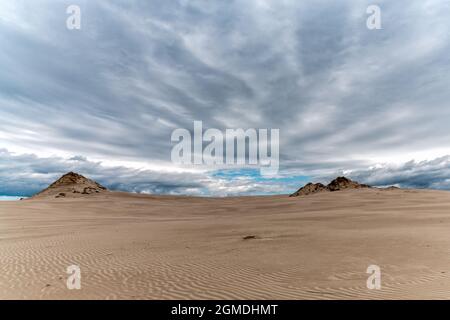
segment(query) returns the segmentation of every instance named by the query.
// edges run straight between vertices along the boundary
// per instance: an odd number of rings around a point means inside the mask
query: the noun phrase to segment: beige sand
[[[309,299],[450,298],[450,192],[402,190],[383,191],[372,189],[319,194],[291,199],[286,196],[226,198],[221,199],[143,196],[120,193],[95,194],[84,198],[43,199],[0,203],[0,298],[6,299]],[[67,290],[66,285],[66,268],[73,264],[79,265],[82,271],[81,290]],[[366,269],[371,263],[382,267],[382,290],[368,290]],[[243,240],[247,236],[256,236],[256,239]]]

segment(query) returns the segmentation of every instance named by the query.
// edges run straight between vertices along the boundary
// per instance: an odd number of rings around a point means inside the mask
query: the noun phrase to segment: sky
[[[0,196],[30,196],[68,171],[75,171],[94,179],[114,190],[151,193],[217,196],[291,193],[309,181],[326,183],[338,175],[346,175],[361,182],[378,186],[393,185],[414,188],[450,189],[450,2],[445,0],[382,1],[346,0],[265,1],[261,0],[220,1],[188,0],[168,1],[70,0],[0,0]],[[277,176],[265,177],[254,167],[181,166],[171,161],[171,133],[179,127],[192,131],[194,121],[202,121],[204,129],[253,128],[279,129],[280,168]],[[75,4],[81,8],[81,30],[68,30],[66,8]],[[381,29],[369,30],[366,25],[368,6],[374,4],[381,8]]]

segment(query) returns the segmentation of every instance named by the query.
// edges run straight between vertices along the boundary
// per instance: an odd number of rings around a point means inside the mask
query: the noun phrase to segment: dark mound
[[[307,195],[316,193],[324,191],[327,191],[327,187],[324,185],[320,183],[312,184],[314,183],[308,183],[303,187],[298,190],[298,191],[290,195],[290,197],[293,197]]]
[[[325,192],[333,192],[348,189],[355,189],[370,188],[370,186],[353,181],[345,177],[338,177],[331,182],[326,186],[320,183],[312,184],[314,183],[309,183],[304,186],[294,193],[289,196],[291,197],[304,196],[316,193]]]
[[[79,174],[73,172],[69,172],[54,182],[47,188],[33,196],[33,198],[38,197],[48,197],[63,198],[78,195],[84,195],[100,193],[108,190],[98,183]]]
[[[327,187],[329,191],[337,191],[347,189],[354,189],[369,188],[370,186],[353,181],[345,177],[338,177],[330,183]]]

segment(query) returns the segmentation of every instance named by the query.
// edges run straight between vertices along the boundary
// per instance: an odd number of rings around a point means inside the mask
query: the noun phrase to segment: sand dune
[[[450,192],[429,191],[360,189],[316,194],[305,197],[290,198],[286,196],[225,198],[201,198],[148,196],[106,192],[78,198],[52,198],[0,203],[0,299],[351,299],[450,298]],[[73,264],[79,265],[82,272],[82,290],[67,290],[66,285],[66,268]],[[382,274],[382,290],[368,290],[366,268],[372,264],[380,266]]]

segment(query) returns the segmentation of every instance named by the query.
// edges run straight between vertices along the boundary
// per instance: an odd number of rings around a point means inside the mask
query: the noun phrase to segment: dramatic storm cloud
[[[0,195],[29,195],[66,171],[77,170],[115,189],[153,193],[186,194],[259,194],[289,192],[304,183],[306,178],[326,180],[339,173],[347,173],[367,183],[425,187],[448,188],[450,176],[446,155],[450,155],[450,19],[450,3],[444,0],[380,1],[382,30],[370,30],[366,27],[367,9],[372,1],[348,0],[267,1],[259,0],[223,1],[157,1],[17,0],[0,2]],[[280,129],[280,176],[268,181],[252,171],[238,170],[231,175],[219,169],[178,167],[171,162],[171,132],[177,128],[192,129],[195,120],[202,121],[205,128],[271,128]],[[67,7],[74,4],[81,8],[81,30],[66,29]]]

